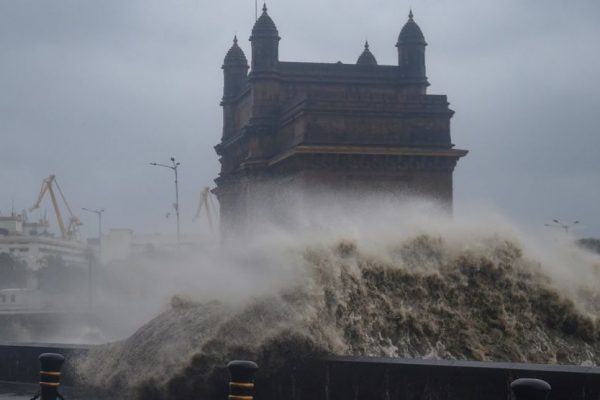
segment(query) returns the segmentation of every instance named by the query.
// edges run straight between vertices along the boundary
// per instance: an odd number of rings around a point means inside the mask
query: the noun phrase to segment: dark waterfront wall
[[[29,343],[44,343],[44,338],[61,336],[68,332],[79,330],[89,325],[90,316],[87,312],[69,311],[31,311],[16,310],[0,312],[0,343],[17,343],[22,342],[24,336]],[[75,298],[83,299],[79,304],[86,304],[87,297],[79,297],[75,296]]]
[[[255,396],[257,400],[389,400],[397,399],[408,400],[509,400],[509,384],[518,377],[538,378],[546,381],[553,387],[548,400],[600,400],[600,368],[588,367],[486,362],[423,360],[358,357],[333,357],[316,360],[309,360],[292,363],[274,374],[270,371],[259,369]],[[92,346],[43,344],[0,344],[0,381],[38,384],[39,378],[39,354],[46,352],[62,353],[67,360],[61,379],[63,385],[70,386],[73,382],[73,374],[68,365],[69,361],[88,352]],[[222,385],[220,399],[227,399],[228,384],[224,378]]]
[[[538,378],[546,381],[553,387],[548,400],[600,400],[600,368],[527,364],[456,361],[415,360],[356,357],[337,357],[298,363],[286,368],[275,377],[258,379],[256,398],[262,400],[350,400],[354,399],[383,400],[401,399],[408,400],[509,400],[509,384],[515,379],[525,377]]]
[[[69,367],[68,362],[78,356],[86,353],[91,346],[79,345],[53,344],[38,343],[22,344],[0,343],[0,381],[10,382],[31,383],[39,383],[40,364],[38,360],[38,356],[43,353],[59,353],[66,357],[67,362],[63,368],[61,380],[62,385],[71,385],[73,381],[73,374]]]

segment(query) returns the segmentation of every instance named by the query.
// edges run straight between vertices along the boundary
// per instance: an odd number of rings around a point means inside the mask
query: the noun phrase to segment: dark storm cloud
[[[186,231],[199,231],[200,227],[189,222],[202,186],[210,184],[219,169],[213,147],[220,137],[221,62],[235,32],[249,59],[251,49],[247,40],[253,21],[254,1],[211,2],[203,0],[145,1],[5,1],[0,3],[0,125],[2,140],[0,151],[0,210],[6,212],[14,198],[17,210],[31,205],[43,177],[56,172],[74,209],[81,207],[105,207],[108,227],[129,227],[145,231],[172,229],[172,221],[164,219],[172,201],[171,172],[147,166],[149,161],[166,161],[173,155],[182,161],[182,205]],[[455,144],[472,152],[458,164],[455,180],[457,214],[464,213],[475,203],[490,203],[522,223],[540,226],[551,218],[583,220],[586,226],[580,233],[600,235],[600,217],[597,205],[600,199],[600,130],[598,97],[600,57],[593,41],[600,36],[599,7],[593,0],[568,3],[539,1],[384,1],[276,1],[269,3],[269,11],[279,29],[281,59],[354,63],[367,37],[380,64],[396,63],[395,41],[411,4],[428,42],[427,57],[431,93],[447,93],[455,114],[452,129]],[[88,220],[90,233],[94,232],[94,220]]]

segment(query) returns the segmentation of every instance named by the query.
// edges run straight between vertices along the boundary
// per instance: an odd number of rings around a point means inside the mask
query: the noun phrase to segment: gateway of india
[[[341,196],[358,198],[365,194],[383,194],[401,200],[414,196],[437,200],[451,212],[453,191],[452,175],[458,159],[466,155],[468,151],[455,149],[450,137],[450,120],[454,113],[450,108],[446,96],[427,94],[428,80],[426,76],[425,49],[427,43],[411,12],[398,37],[397,43],[398,65],[379,65],[366,42],[355,64],[335,63],[288,62],[278,60],[279,32],[265,5],[251,32],[251,66],[236,39],[224,58],[223,119],[222,140],[215,148],[222,166],[214,191],[220,203],[222,229],[236,231],[247,223],[256,209],[284,218],[286,210],[296,207],[305,193],[336,192]]]

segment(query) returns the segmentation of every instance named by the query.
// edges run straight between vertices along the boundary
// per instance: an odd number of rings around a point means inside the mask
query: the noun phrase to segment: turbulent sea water
[[[227,380],[223,366],[231,359],[251,359],[261,365],[261,373],[277,370],[286,360],[324,354],[480,360],[587,365],[600,365],[600,332],[597,271],[600,264],[597,257],[572,248],[564,258],[549,255],[538,258],[513,235],[492,234],[457,237],[446,232],[438,234],[424,233],[408,235],[371,246],[377,240],[333,240],[308,244],[301,248],[290,246],[281,252],[290,258],[289,276],[274,290],[260,293],[239,302],[197,301],[177,296],[173,297],[170,308],[140,328],[135,334],[123,341],[98,347],[87,358],[77,362],[81,381],[90,388],[116,388],[134,398],[210,398],[214,382]],[[569,265],[557,273],[556,265],[564,260],[580,263],[577,267]]]

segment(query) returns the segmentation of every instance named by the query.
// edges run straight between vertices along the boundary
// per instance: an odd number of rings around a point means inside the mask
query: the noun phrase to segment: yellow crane
[[[205,209],[211,233],[214,232],[212,216],[212,210],[210,209],[215,209],[211,195],[211,191],[209,187],[205,187],[201,192],[199,204],[195,215],[193,219],[194,221],[198,219],[201,215],[202,209]]]
[[[82,224],[78,217],[74,216],[64,195],[56,179],[55,175],[50,175],[48,178],[44,179],[36,202],[28,211],[33,211],[39,207],[46,193],[50,194],[52,204],[54,209],[61,234],[62,239],[69,240],[75,239],[75,235],[78,227],[82,225]],[[69,216],[68,225],[65,225],[55,192],[53,186],[56,186],[64,204],[68,210]]]

